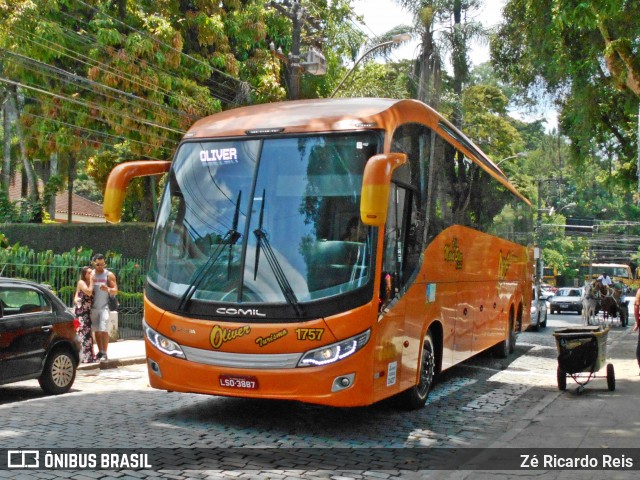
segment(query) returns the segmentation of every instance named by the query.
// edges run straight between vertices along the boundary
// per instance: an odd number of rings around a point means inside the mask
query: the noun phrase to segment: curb
[[[129,357],[131,358],[115,359],[111,359],[106,361],[93,363],[86,363],[78,365],[77,370],[89,370],[100,369],[100,370],[117,368],[119,367],[140,364],[144,364],[146,361],[146,357]]]

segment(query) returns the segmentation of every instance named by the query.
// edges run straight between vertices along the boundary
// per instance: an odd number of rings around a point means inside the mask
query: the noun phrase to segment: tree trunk
[[[437,110],[439,106],[440,94],[441,73],[438,52],[437,52],[433,35],[433,21],[429,21],[431,23],[423,25],[424,31],[422,38],[422,47],[420,53],[419,68],[419,79],[417,95],[417,99],[429,105],[433,108]]]
[[[461,0],[455,0],[453,3],[453,15],[454,19],[453,32],[452,59],[454,73],[453,86],[454,93],[456,98],[454,104],[454,108],[452,118],[452,122],[456,127],[461,128],[462,124],[462,111],[461,107],[462,95],[462,88],[466,69],[464,63],[466,60],[465,48],[461,25],[461,11],[462,9]]]
[[[71,154],[68,159],[68,187],[67,191],[68,199],[68,206],[67,223],[71,224],[73,215],[73,187],[75,176],[75,164],[76,166],[75,158]]]
[[[18,139],[21,160],[23,167],[23,175],[27,180],[27,197],[33,210],[30,221],[37,223],[42,223],[42,214],[36,176],[34,172],[33,166],[27,157],[24,135],[20,122],[19,112],[17,107],[16,98],[16,94],[14,91],[9,97],[7,101],[9,107],[13,114],[15,121],[15,128]]]
[[[8,102],[5,101],[2,108],[3,114],[4,138],[3,160],[2,167],[2,173],[1,182],[3,190],[8,194],[11,178],[11,120],[9,110]]]
[[[50,164],[49,177],[58,176],[58,157],[57,153],[52,153],[50,159]],[[48,208],[49,216],[51,220],[55,220],[56,202],[56,195],[52,195],[51,199],[47,208]]]

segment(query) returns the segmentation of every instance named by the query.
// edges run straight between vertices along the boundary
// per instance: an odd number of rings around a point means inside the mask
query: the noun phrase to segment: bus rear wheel
[[[427,333],[424,339],[420,364],[420,372],[419,383],[413,387],[400,394],[399,398],[401,407],[408,410],[415,410],[421,408],[425,405],[429,392],[433,386],[435,374],[435,352],[434,345],[431,333]]]
[[[507,333],[506,338],[494,347],[495,355],[499,358],[506,358],[515,350],[516,338],[516,333],[514,327],[514,322],[512,318],[509,322],[509,330]]]

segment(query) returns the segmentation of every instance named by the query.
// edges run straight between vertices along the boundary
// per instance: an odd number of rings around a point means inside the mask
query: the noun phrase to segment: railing
[[[5,253],[0,253],[0,276],[30,280],[42,284],[48,285],[52,290],[67,306],[72,307],[75,290],[82,266],[90,264],[88,256],[77,256],[72,259],[57,255],[29,252],[12,252],[10,256]],[[120,304],[118,316],[118,330],[119,338],[142,338],[143,293],[144,279],[146,272],[145,260],[116,257],[111,258],[107,257],[107,269],[111,271],[116,275],[119,289],[118,300]]]

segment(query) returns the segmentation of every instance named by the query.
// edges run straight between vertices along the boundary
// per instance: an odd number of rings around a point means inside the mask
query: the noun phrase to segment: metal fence
[[[0,254],[0,276],[24,279],[47,285],[67,306],[72,307],[76,285],[83,265],[89,265],[89,257],[77,256],[71,264],[68,258],[60,260],[60,256],[44,255],[32,252],[14,252],[9,256]],[[142,338],[143,294],[144,279],[146,274],[145,260],[117,257],[107,259],[107,269],[113,272],[117,278],[119,292],[117,297],[120,305],[118,312],[118,332],[119,338]]]

